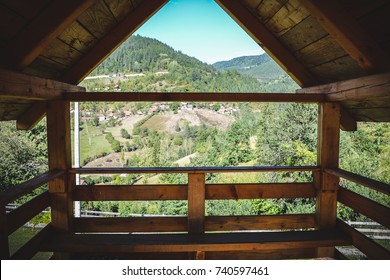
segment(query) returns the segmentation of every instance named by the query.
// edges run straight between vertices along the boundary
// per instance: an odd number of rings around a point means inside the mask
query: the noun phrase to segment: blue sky
[[[154,38],[173,47],[175,50],[179,50],[186,54],[197,58],[202,61],[209,63],[213,63],[218,61],[231,59],[235,57],[247,55],[257,55],[264,52],[256,42],[226,13],[219,6],[214,0],[170,0],[164,7],[134,33],[147,37]]]

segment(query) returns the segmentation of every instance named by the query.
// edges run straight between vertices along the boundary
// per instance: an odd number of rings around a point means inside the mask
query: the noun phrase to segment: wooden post
[[[205,211],[205,173],[189,173],[188,182],[188,234],[195,235],[204,233]],[[191,258],[200,259],[204,259],[205,255],[204,252],[198,252],[192,254]]]
[[[1,205],[0,212],[0,259],[2,260],[9,259],[10,256],[9,247],[8,235],[7,222],[6,212],[5,205]]]
[[[51,101],[47,113],[47,126],[48,144],[49,170],[58,169],[67,171],[71,166],[71,149],[70,126],[70,103],[65,101]],[[51,221],[54,231],[69,232],[72,230],[73,211],[73,203],[71,193],[74,185],[72,179],[68,176],[68,172],[65,172],[65,175],[57,178],[49,183],[49,191],[51,195]],[[56,253],[55,258],[69,258],[69,255]]]
[[[322,103],[319,105],[318,124],[318,133],[317,162],[321,169],[321,175],[319,180],[315,180],[317,189],[316,202],[316,227],[319,229],[330,229],[336,227],[337,192],[339,185],[339,177],[325,173],[323,169],[330,168],[338,168],[339,156],[340,126],[340,105],[337,103]],[[334,247],[322,247],[317,249],[317,257],[334,257]]]

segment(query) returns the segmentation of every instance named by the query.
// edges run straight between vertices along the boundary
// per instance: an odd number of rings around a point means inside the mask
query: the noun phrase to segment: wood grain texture
[[[46,191],[41,194],[37,196],[29,201],[25,203],[16,209],[7,214],[7,218],[8,232],[9,235],[24,225],[37,215],[50,206],[50,194]]]
[[[188,232],[187,217],[132,217],[128,218],[126,217],[104,218],[100,217],[98,218],[74,218],[74,228],[75,232],[98,232],[116,233],[125,232],[129,233],[136,232]]]
[[[288,1],[289,0],[263,0],[257,8],[257,16],[262,22],[266,22],[270,20]]]
[[[41,121],[45,115],[48,107],[47,102],[43,101],[39,101],[38,103],[37,101],[32,103],[33,104],[23,112],[17,117],[17,129],[22,130],[27,130],[31,129]]]
[[[338,201],[360,213],[381,224],[390,229],[390,208],[380,204],[374,201],[344,188],[340,188],[338,194]]]
[[[79,252],[102,252],[115,253],[138,252],[182,252],[205,251],[222,251],[269,250],[288,249],[311,248],[318,246],[339,246],[351,244],[351,239],[346,235],[334,230],[330,231],[302,231],[278,232],[234,233],[204,234],[198,235],[176,234],[137,234],[131,235],[115,234],[61,234],[55,235],[42,244],[41,250],[46,251]]]
[[[62,32],[58,38],[63,42],[82,53],[85,53],[90,49],[97,43],[97,39],[92,35],[77,21],[76,21],[71,24]]]
[[[297,260],[298,259],[308,259],[315,258],[316,256],[314,248],[302,248],[300,249],[284,249],[272,250],[250,251],[238,251],[216,252],[206,252],[205,260],[274,260],[293,259]]]
[[[317,84],[316,80],[301,62],[297,60],[285,46],[271,33],[263,23],[244,6],[237,1],[219,0],[217,2],[241,27],[276,61],[300,86],[307,86]],[[274,3],[278,3],[280,1],[273,1]],[[261,10],[261,5],[259,9]]]
[[[189,173],[188,176],[188,232],[191,234],[200,234],[204,232],[205,212],[205,173]],[[203,251],[202,249],[198,251]]]

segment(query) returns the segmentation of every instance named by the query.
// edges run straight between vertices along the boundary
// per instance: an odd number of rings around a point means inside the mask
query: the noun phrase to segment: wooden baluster
[[[0,210],[0,256],[2,260],[7,259],[9,259],[10,256],[9,247],[8,233],[7,222],[6,210],[5,205],[1,205]]]
[[[69,102],[61,101],[54,101],[49,103],[49,107],[47,113],[47,127],[48,143],[49,165],[49,170],[58,169],[67,171],[71,167],[71,148],[70,125],[70,106]],[[66,172],[64,176],[59,177],[49,183],[49,191],[51,195],[51,222],[54,230],[58,232],[72,232],[73,212],[73,203],[71,193],[74,186],[73,180],[68,176],[68,172]],[[70,254],[56,253],[55,256],[56,259],[66,259],[70,258]]]
[[[191,235],[204,234],[205,214],[205,173],[189,173],[188,176],[188,233]],[[206,253],[199,251],[191,254],[190,258],[200,259],[204,259]]]
[[[319,229],[331,229],[336,226],[337,192],[339,185],[339,178],[335,176],[325,173],[323,169],[330,168],[337,168],[339,159],[340,125],[340,105],[337,103],[322,103],[319,105],[318,126],[318,145],[317,162],[321,169],[321,175],[319,179],[318,176],[315,180],[317,190],[316,203],[316,227]],[[317,257],[334,257],[334,247],[322,247],[317,249]]]

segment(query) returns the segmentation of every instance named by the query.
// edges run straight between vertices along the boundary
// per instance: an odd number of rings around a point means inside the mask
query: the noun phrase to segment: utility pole
[[[80,155],[79,134],[79,103],[75,101],[74,106],[74,167],[79,169],[80,165]],[[74,210],[75,208],[75,217],[80,217],[81,215],[81,202],[79,201],[75,201]],[[80,185],[80,174],[76,174],[76,185]]]

